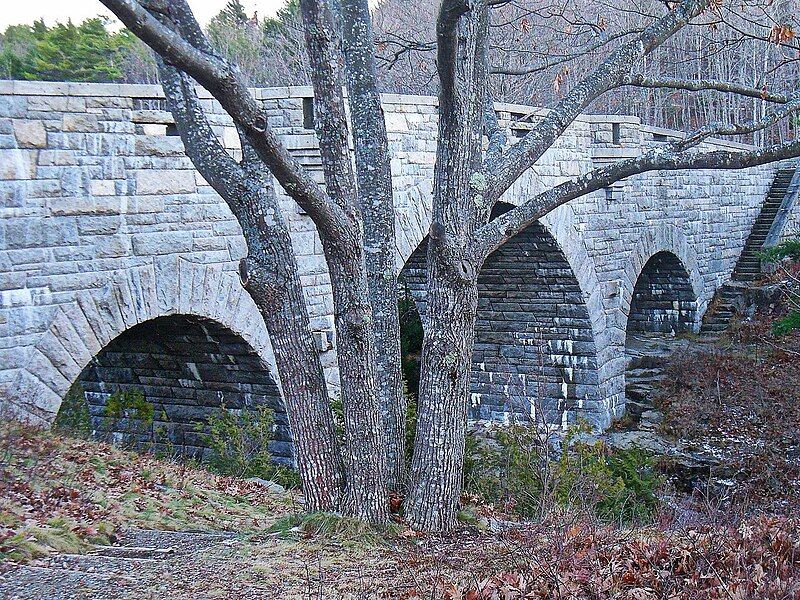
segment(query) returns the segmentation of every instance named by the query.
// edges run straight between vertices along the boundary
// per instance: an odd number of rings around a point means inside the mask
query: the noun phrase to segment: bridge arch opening
[[[684,342],[677,335],[696,331],[698,312],[698,297],[689,272],[679,257],[673,252],[663,250],[655,253],[644,264],[637,278],[632,292],[626,327],[625,350],[627,361],[625,376],[626,413],[634,424],[641,422],[647,414],[652,416],[654,388],[664,378],[664,369],[670,357]]]
[[[265,406],[274,412],[274,427],[270,451],[276,462],[290,465],[292,461],[291,436],[279,389],[269,369],[249,344],[238,335],[216,321],[198,316],[178,314],[150,319],[130,328],[115,338],[96,354],[79,375],[70,393],[73,399],[84,400],[88,410],[91,435],[98,439],[117,441],[157,452],[176,453],[203,459],[208,453],[206,420],[222,407],[237,414]]]
[[[544,226],[538,222],[510,240],[487,259],[478,277],[479,297],[472,367],[470,419],[478,420],[538,422],[566,426],[596,408],[599,396],[597,354],[590,318],[581,288],[561,248]],[[407,261],[400,275],[401,294],[414,299],[424,323],[427,240],[423,241]]]
[[[645,264],[638,277],[633,290],[627,324],[627,335],[639,333],[652,333],[675,334],[692,332],[696,329],[698,299],[693,288],[689,273],[680,260],[673,252],[661,251],[654,254]]]

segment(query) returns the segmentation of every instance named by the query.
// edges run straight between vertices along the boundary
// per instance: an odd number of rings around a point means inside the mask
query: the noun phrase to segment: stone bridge
[[[201,445],[189,425],[220,404],[237,409],[265,402],[278,410],[279,452],[288,456],[288,434],[268,334],[252,300],[241,288],[235,266],[246,251],[240,228],[226,206],[190,164],[157,86],[0,81],[0,398],[7,410],[43,424],[52,422],[64,397],[78,385],[98,419],[110,393],[139,388],[157,407],[157,420],[190,446]],[[635,177],[559,208],[497,251],[483,268],[471,398],[473,419],[543,418],[564,425],[582,417],[602,427],[624,411],[625,342],[628,331],[695,332],[714,293],[730,276],[771,185],[776,166],[741,171],[656,173]],[[424,314],[424,247],[431,214],[431,186],[436,144],[436,98],[386,95],[384,104],[392,154],[401,285],[414,296]],[[647,127],[632,117],[587,115],[579,118],[539,162],[504,197],[501,211],[548,187],[610,161],[633,156],[678,136],[677,132]],[[329,280],[313,223],[292,200],[282,198],[292,233],[318,346],[332,390],[338,382]],[[318,146],[313,130],[313,101],[310,88],[255,89],[293,155],[321,177]],[[495,109],[513,144],[542,114],[532,107],[498,104]],[[206,95],[202,97],[218,134],[232,154],[239,152],[237,135],[218,104]],[[785,232],[797,230],[800,217],[796,206],[786,220]],[[706,145],[745,150],[741,144],[713,140]]]

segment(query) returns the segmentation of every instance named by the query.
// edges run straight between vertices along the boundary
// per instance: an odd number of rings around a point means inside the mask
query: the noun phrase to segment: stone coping
[[[0,80],[0,95],[99,97],[120,97],[158,99],[164,99],[163,89],[157,84],[131,84],[7,80]],[[660,135],[673,139],[681,139],[686,133],[675,130],[641,124],[640,118],[628,115],[582,114],[575,120],[591,124],[614,123],[622,123],[638,127],[644,133]],[[309,86],[290,86],[286,87],[251,88],[255,98],[260,99],[299,98],[313,97],[313,88]],[[381,99],[384,104],[402,105],[407,104],[434,106],[438,105],[438,98],[432,96],[397,94],[381,94]],[[526,105],[499,102],[494,104],[497,111],[523,114],[524,118],[545,116],[547,109]],[[705,143],[733,149],[748,150],[758,148],[753,145],[714,138],[709,138]],[[212,99],[211,93],[198,86],[198,97],[205,99]]]

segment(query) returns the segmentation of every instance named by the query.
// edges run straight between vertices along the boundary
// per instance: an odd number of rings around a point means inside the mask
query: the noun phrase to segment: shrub
[[[91,433],[91,423],[89,409],[85,396],[84,391],[79,385],[75,384],[70,389],[62,402],[59,411],[53,424],[53,429],[69,436],[83,439],[87,439]]]
[[[763,261],[770,263],[774,263],[787,258],[796,261],[800,261],[800,238],[794,238],[786,241],[774,247],[766,249],[758,254]]]
[[[656,489],[662,482],[650,457],[640,449],[611,449],[601,441],[591,443],[574,441],[581,428],[571,430],[563,441],[561,453],[557,453],[534,426],[513,425],[497,432],[492,439],[478,439],[474,434],[467,437],[464,470],[464,492],[491,503],[504,503],[506,508],[523,517],[543,516],[556,506],[587,508],[603,520],[625,522],[647,520],[657,507]]]
[[[299,476],[291,469],[274,464],[268,447],[273,436],[274,426],[274,412],[268,406],[260,406],[250,410],[243,410],[238,414],[223,405],[210,415],[205,423],[199,423],[196,428],[204,433],[203,438],[210,450],[208,465],[214,471],[220,474],[242,478],[255,477],[276,482],[285,487],[300,487]]]
[[[155,410],[153,404],[147,401],[143,393],[139,390],[120,390],[110,395],[106,401],[104,413],[109,420],[109,430],[122,434],[122,444],[130,442],[136,444],[143,438],[152,440]]]
[[[774,322],[772,326],[772,331],[774,335],[779,336],[785,335],[795,330],[800,330],[800,311],[792,311],[786,316]]]

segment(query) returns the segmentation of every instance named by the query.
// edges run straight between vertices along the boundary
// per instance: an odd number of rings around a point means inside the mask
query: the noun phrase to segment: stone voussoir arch
[[[697,305],[695,316],[697,326],[707,303],[704,292],[705,288],[700,271],[697,255],[688,237],[678,226],[665,224],[657,227],[652,227],[646,230],[631,253],[624,272],[621,283],[620,298],[619,325],[621,330],[625,332],[631,308],[635,286],[647,262],[654,256],[660,252],[668,252],[676,256],[687,273]]]
[[[160,263],[114,272],[102,288],[79,293],[75,301],[59,306],[49,327],[31,350],[28,366],[19,374],[17,384],[18,400],[10,399],[28,420],[48,426],[55,418],[62,400],[88,363],[115,338],[135,326],[159,317],[183,315],[205,318],[216,322],[240,337],[258,354],[280,389],[280,385],[269,338],[264,322],[253,300],[242,287],[237,274],[222,264],[196,263],[176,255]]]
[[[607,345],[606,334],[606,316],[603,306],[603,293],[595,267],[594,261],[590,258],[584,241],[578,234],[574,211],[567,205],[548,214],[540,220],[541,224],[552,237],[565,256],[579,284],[589,313],[593,332],[598,349]],[[397,244],[397,259],[398,269],[402,270],[412,254],[428,235],[432,218],[429,203],[420,202],[396,212]]]

